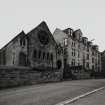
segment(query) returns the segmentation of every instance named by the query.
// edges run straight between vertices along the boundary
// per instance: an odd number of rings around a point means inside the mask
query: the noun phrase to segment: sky
[[[19,33],[23,30],[27,33],[34,28],[43,21],[46,21],[52,33],[53,33],[56,28],[64,29],[69,28],[73,28],[74,30],[81,29],[83,36],[88,37],[88,40],[92,40],[94,39],[93,43],[99,45],[99,50],[101,51],[105,50],[105,0],[0,0],[0,49]]]

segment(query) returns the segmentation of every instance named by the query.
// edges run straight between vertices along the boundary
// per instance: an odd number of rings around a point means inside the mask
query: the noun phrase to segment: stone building
[[[27,40],[25,39],[27,39],[26,35],[23,31],[20,33],[14,38],[6,45],[0,50],[0,65],[4,65],[11,66],[16,65],[14,66],[22,65],[26,65],[24,66],[28,65],[26,63],[27,61],[23,59],[26,59],[27,59]],[[22,60],[21,57],[23,58]]]
[[[93,71],[96,72],[101,72],[101,55],[99,51],[98,52],[98,47],[97,45],[93,45],[91,41],[90,40],[89,42],[87,37],[83,37],[83,35],[80,29],[79,29],[75,31],[73,29],[69,28],[64,30],[56,29],[53,34],[53,35],[56,41],[61,44],[64,49],[64,69],[66,65],[69,65],[70,69],[68,70],[71,70],[72,74],[78,78],[90,78],[90,76]]]
[[[105,77],[105,49],[102,53],[101,51],[101,63],[103,76]]]
[[[74,30],[70,28],[63,30],[61,30],[57,28],[52,35],[46,23],[44,22],[43,22],[40,24],[35,28],[26,34],[24,31],[21,32],[6,45],[2,48],[0,50],[0,65],[10,66],[25,67],[29,67],[38,71],[47,71],[45,70],[51,71],[56,70],[60,71],[62,76],[66,77],[66,76],[74,78],[74,77],[79,78],[90,78],[90,76],[93,71],[96,72],[101,72],[101,55],[98,49],[98,47],[97,45],[93,45],[91,41],[88,41],[88,38],[83,36],[83,34],[80,29],[74,31]]]
[[[23,30],[21,33],[20,33],[14,38],[6,45],[0,50],[0,65],[11,66],[25,66],[30,67],[37,70],[56,70],[60,70],[62,73],[63,69],[63,58],[62,53],[63,55],[62,48],[59,44],[58,46],[50,31],[46,23],[44,22],[43,22],[40,24],[35,28],[26,34]],[[61,53],[58,53],[59,52]]]

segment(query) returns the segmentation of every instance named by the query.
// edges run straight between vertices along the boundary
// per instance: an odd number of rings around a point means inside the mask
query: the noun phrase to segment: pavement
[[[102,89],[102,90],[90,95],[80,99],[72,103],[71,103],[65,105],[105,105],[105,89]]]
[[[57,83],[51,83],[36,85],[20,87],[16,88],[1,90],[0,93],[0,105],[55,105],[61,102],[66,100],[71,99],[87,92],[91,91],[95,89],[100,88],[105,86],[105,79],[92,79],[87,80],[81,80],[65,81]],[[74,105],[79,105],[77,104],[76,104]],[[101,105],[105,105],[105,104],[103,104]],[[74,104],[73,102],[72,104]],[[82,105],[81,103],[80,105]],[[89,105],[91,105],[90,103]]]

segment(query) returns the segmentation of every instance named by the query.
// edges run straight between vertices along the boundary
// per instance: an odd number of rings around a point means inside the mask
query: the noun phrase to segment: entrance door
[[[57,63],[57,69],[61,69],[62,65],[62,64],[61,60],[58,60]]]
[[[19,65],[22,66],[27,66],[27,63],[26,54],[25,54],[22,52],[20,52],[19,57]]]

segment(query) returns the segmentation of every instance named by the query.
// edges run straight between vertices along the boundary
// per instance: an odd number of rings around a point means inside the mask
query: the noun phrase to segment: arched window
[[[43,61],[45,58],[45,52],[43,52]]]
[[[21,38],[23,39],[20,39],[20,46],[22,46],[22,47],[26,45],[26,41],[25,38]]]
[[[51,52],[51,61],[53,61],[53,54]]]
[[[47,53],[47,60],[49,60],[49,53]]]
[[[39,60],[41,57],[41,52],[40,49],[38,54]]]
[[[25,44],[25,39],[23,39],[23,46],[25,46],[26,42]]]
[[[20,52],[19,57],[19,65],[22,66],[27,66],[27,63],[26,54],[25,54],[22,52]]]
[[[37,53],[36,49],[34,49],[33,56],[33,58],[36,58],[37,57]]]
[[[22,39],[20,39],[20,46],[22,46]]]

